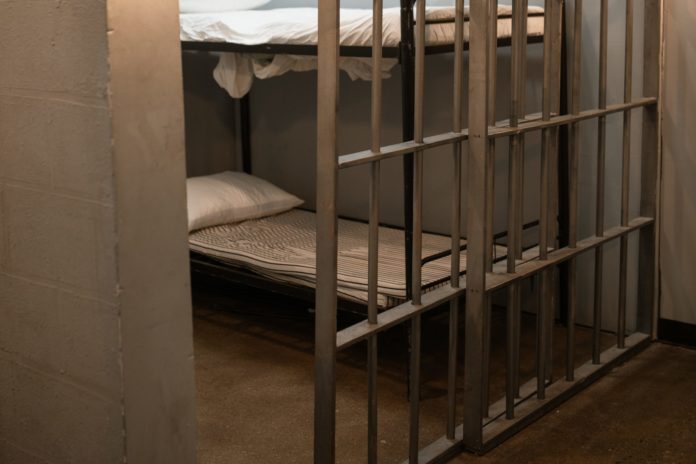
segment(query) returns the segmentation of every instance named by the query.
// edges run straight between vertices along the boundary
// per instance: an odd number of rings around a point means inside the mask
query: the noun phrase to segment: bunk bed
[[[239,104],[243,172],[252,173],[252,161],[249,89],[255,76],[270,77],[291,70],[310,70],[316,68],[318,33],[316,8],[293,8],[289,9],[185,12],[181,14],[181,45],[183,51],[222,52],[215,74],[216,80]],[[306,265],[316,261],[313,212],[295,211],[274,218],[258,219],[247,224],[223,225],[191,233],[190,240],[192,271],[313,302],[317,269]],[[403,157],[404,228],[400,230],[385,226],[381,228],[380,264],[379,305],[382,309],[407,301],[412,295],[414,164],[413,153]],[[404,141],[414,140],[415,27],[416,29],[415,0],[401,0],[401,7],[383,9],[383,77],[398,63],[402,88],[402,135]],[[367,255],[356,257],[355,250],[367,250],[368,229],[364,222],[344,219],[339,222],[340,243],[352,243],[340,250],[339,266],[349,267],[348,261],[360,263],[346,275],[339,270],[339,279],[343,278],[338,294],[343,309],[356,310],[364,314],[367,301]],[[372,73],[367,67],[372,53],[372,10],[341,9],[340,67],[353,77],[366,78]],[[450,262],[449,237],[425,233],[423,240],[423,290],[427,291],[448,282]],[[454,7],[427,7],[426,12],[426,38],[425,53],[429,55],[453,53],[455,30]],[[279,251],[271,258],[258,253],[264,246],[248,232],[260,225],[267,226],[275,221],[282,223],[286,233],[301,240],[304,255],[295,261]],[[530,6],[527,21],[527,42],[531,44],[544,42],[544,9]],[[512,9],[508,6],[498,6],[498,48],[511,45],[512,29]],[[236,243],[256,243],[255,253],[236,249]],[[503,260],[506,254],[505,247],[494,247],[495,260]],[[463,50],[468,50],[468,29],[465,25]],[[461,259],[460,274],[466,273],[466,261]],[[468,8],[464,8],[465,21],[468,21]],[[244,240],[229,239],[243,235]],[[283,57],[282,64],[277,63],[277,57]],[[460,250],[467,248],[463,240]]]

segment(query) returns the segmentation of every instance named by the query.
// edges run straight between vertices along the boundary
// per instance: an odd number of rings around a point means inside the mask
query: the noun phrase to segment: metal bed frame
[[[527,0],[513,0],[512,74],[509,121],[495,122],[496,28],[495,10],[498,0],[470,0],[469,107],[468,129],[464,128],[461,116],[463,88],[463,0],[456,0],[454,83],[452,131],[424,138],[425,22],[415,23],[413,138],[397,145],[383,146],[380,139],[382,82],[378,74],[383,55],[381,44],[382,0],[374,0],[371,142],[367,151],[342,156],[337,151],[340,0],[322,0],[319,4],[319,63],[317,141],[317,268],[315,358],[315,463],[324,464],[335,462],[336,392],[336,352],[361,341],[367,341],[368,411],[366,421],[369,464],[378,462],[377,389],[379,332],[403,323],[411,326],[409,450],[407,463],[442,462],[465,449],[482,453],[500,443],[647,346],[654,339],[657,313],[656,268],[657,191],[659,158],[659,111],[662,21],[662,0],[644,0],[643,97],[632,96],[634,0],[626,0],[626,23],[624,100],[610,105],[607,100],[608,0],[601,0],[599,96],[597,108],[581,110],[582,0],[575,0],[570,68],[569,111],[561,111],[561,58],[564,0],[546,0],[542,112],[540,116],[525,115],[525,82]],[[424,158],[430,148],[447,145],[453,147],[451,284],[423,294],[420,280],[421,262],[411,261],[412,293],[410,301],[378,314],[377,305],[380,161],[398,156],[414,160],[413,183],[412,257],[421,255]],[[337,208],[338,170],[366,164],[370,166],[369,301],[367,319],[337,332]],[[443,419],[444,437],[420,450],[419,445],[421,315],[444,304],[451,305],[448,362],[447,415]],[[523,263],[521,201],[525,135],[534,132],[541,132],[540,220],[538,258]],[[578,167],[581,121],[597,120],[597,198],[594,236],[581,238],[578,233]],[[592,360],[576,369],[574,362],[574,332],[577,304],[577,257],[592,251],[595,256]],[[506,139],[510,149],[508,168],[508,242],[512,248],[505,263],[493,263],[491,257],[494,171],[491,166],[491,150]],[[623,114],[621,225],[607,230],[604,225],[606,140],[606,117],[613,114]],[[492,405],[488,397],[491,295],[500,289],[507,292],[506,367],[506,395]],[[539,278],[539,309],[537,313],[536,379],[521,385],[519,373],[521,281],[532,277]],[[615,307],[617,320],[616,345],[602,352],[601,345],[603,247],[612,240],[620,240],[619,298]],[[643,111],[639,217],[629,217],[631,134],[632,110]],[[637,333],[626,334],[628,235],[639,235]],[[560,302],[567,314],[566,373],[556,380],[551,373],[553,307]],[[468,144],[467,198],[467,275],[458,275],[462,177],[462,146]],[[456,396],[458,360],[460,301],[465,295],[464,398]],[[553,282],[559,267],[567,263],[567,301],[558,301]],[[567,161],[567,198],[554,202],[561,181],[555,168]],[[558,226],[555,220],[560,205],[568,208],[563,217],[567,244],[557,245]],[[568,150],[559,150],[560,128],[567,128]],[[464,418],[457,417],[456,404],[463,400]],[[424,17],[425,1],[417,2],[418,17]],[[566,153],[568,158],[559,163],[559,152]]]
[[[402,135],[404,141],[413,140],[415,127],[414,116],[415,33],[414,6],[417,0],[400,0],[401,9],[400,22],[402,39],[397,47],[382,47],[382,56],[386,58],[395,58],[399,60],[402,82]],[[319,50],[316,45],[270,44],[254,45],[244,45],[232,43],[187,41],[181,41],[182,50],[188,51],[228,52],[317,56]],[[405,153],[403,157],[404,226],[405,240],[405,279],[407,287],[406,295],[409,300],[412,294],[413,230],[413,195],[414,157],[413,153]],[[248,94],[239,100],[240,130],[242,165],[243,171],[250,174],[252,170],[252,147],[251,143],[250,98]],[[206,273],[225,278],[232,278],[255,287],[256,276],[249,276],[247,272],[232,271],[224,277],[223,266],[195,253],[191,253],[194,272]],[[373,53],[373,46],[340,46],[340,57],[371,57]],[[304,297],[314,294],[302,291],[295,285],[274,282],[270,285],[275,292]],[[425,46],[424,53],[428,55],[451,53],[455,52],[455,44]],[[501,38],[496,40],[499,47],[508,47],[512,44],[511,38]],[[445,255],[441,254],[425,257],[422,264],[447,255],[449,251]],[[543,36],[526,38],[528,43],[542,43]],[[452,22],[452,20],[427,20],[425,24]],[[461,50],[468,50],[470,43],[462,41]],[[536,227],[535,223],[525,224],[525,228]],[[355,305],[345,305],[341,306],[355,308]],[[506,234],[498,234],[499,238]]]

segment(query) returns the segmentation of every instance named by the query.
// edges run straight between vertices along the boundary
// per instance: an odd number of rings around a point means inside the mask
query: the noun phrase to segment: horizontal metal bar
[[[594,364],[590,361],[577,368],[575,372],[575,380],[570,382],[562,378],[547,387],[546,400],[536,400],[534,396],[521,403],[516,409],[518,419],[509,420],[502,414],[496,419],[491,421],[484,425],[484,446],[476,452],[485,452],[492,449],[547,413],[555,409],[566,400],[586,388],[616,367],[638,354],[650,345],[651,341],[649,335],[642,333],[635,333],[626,339],[626,349],[620,349],[614,346],[604,351],[601,355],[601,364]],[[492,408],[499,409],[497,402]],[[534,378],[531,382],[537,383]],[[499,401],[504,403],[504,398]]]
[[[656,97],[640,98],[630,103],[622,103],[609,106],[605,109],[596,109],[583,111],[576,115],[569,115],[553,116],[547,121],[540,120],[537,115],[530,115],[517,127],[510,127],[506,120],[489,129],[489,138],[499,138],[522,134],[543,129],[563,126],[582,121],[643,107],[655,105],[657,101]],[[423,138],[423,144],[412,141],[403,142],[383,147],[379,153],[375,153],[369,150],[339,156],[339,169],[357,166],[380,160],[388,159],[417,151],[421,151],[468,140],[470,132],[466,129],[460,132],[449,132]]]
[[[449,132],[428,137],[424,137],[423,143],[417,143],[413,141],[403,142],[383,147],[379,153],[375,153],[369,150],[339,156],[339,169],[352,167],[368,163],[373,161],[386,159],[436,147],[454,143],[458,141],[466,141],[468,138],[468,129],[459,133]]]
[[[513,135],[517,135],[539,130],[563,126],[582,121],[606,116],[611,114],[623,112],[637,108],[651,106],[657,104],[657,98],[653,97],[648,97],[635,100],[629,103],[622,103],[610,105],[603,109],[594,109],[583,111],[575,115],[570,114],[551,117],[548,121],[542,120],[537,120],[519,125],[518,127],[507,127],[497,125],[489,129],[489,137],[494,138],[508,137]]]
[[[498,263],[494,268],[493,272],[487,274],[486,287],[486,292],[493,292],[501,289],[517,281],[525,279],[546,269],[561,263],[622,236],[651,225],[655,222],[653,218],[638,217],[632,220],[627,227],[618,226],[606,231],[603,237],[592,237],[579,241],[576,248],[567,247],[552,251],[546,260],[534,260],[523,262],[518,265],[514,274],[506,273],[507,267],[505,262]],[[537,253],[536,249],[530,249],[525,254]]]
[[[491,418],[485,420],[482,425],[484,432],[484,443],[482,448],[474,451],[478,453],[485,453],[558,406],[570,397],[586,388],[609,371],[637,354],[650,345],[650,337],[642,333],[636,333],[626,338],[626,349],[620,349],[615,346],[602,353],[602,364],[596,365],[589,362],[575,369],[576,380],[571,382],[561,379],[550,385],[547,390],[547,399],[539,401],[534,398],[536,379],[531,380],[521,387],[521,399],[516,400],[516,419],[510,420],[505,418],[504,398],[491,405]],[[454,440],[449,440],[444,436],[419,451],[419,463],[436,463],[445,462],[462,450],[462,440],[463,428],[461,425],[456,428]]]
[[[312,44],[267,44],[249,45],[225,42],[187,41],[181,41],[181,51],[202,52],[231,52],[255,54],[317,56],[317,46]],[[345,45],[340,47],[340,57],[372,57],[372,46]],[[454,52],[454,43],[449,44],[427,45],[425,49],[425,55],[445,54]],[[383,58],[400,58],[400,46],[383,47]],[[498,41],[498,47],[504,48],[511,45],[511,38],[502,36]],[[530,36],[526,42],[533,44],[543,42],[543,36]],[[469,47],[468,40],[463,47],[466,52]]]
[[[284,55],[317,56],[317,46],[312,44],[267,44],[249,45],[225,42],[182,41],[181,46],[183,51],[231,52],[255,54]],[[369,46],[340,46],[340,56],[345,57],[372,57],[372,45]],[[383,48],[382,56],[386,58],[399,58],[399,46]]]
[[[503,288],[517,281],[524,279],[594,248],[624,235],[654,224],[654,219],[640,217],[631,221],[628,227],[617,227],[607,230],[603,237],[592,237],[579,241],[576,248],[563,248],[551,252],[545,261],[534,260],[518,263],[517,272],[513,274],[506,273],[507,266],[505,261],[500,261],[494,268],[493,272],[487,274],[486,283],[486,292],[493,292]],[[456,297],[463,295],[466,290],[466,274],[460,277],[459,288],[444,286],[423,294],[421,304],[415,305],[409,301],[378,314],[377,324],[371,324],[367,321],[360,322],[338,332],[337,339],[337,349],[342,350],[371,336],[406,321],[415,315],[427,312]],[[526,257],[537,253],[537,249],[533,248],[525,252]]]
[[[381,332],[410,319],[416,315],[421,314],[436,308],[442,304],[449,301],[453,298],[463,295],[466,289],[466,275],[460,278],[460,288],[454,288],[450,286],[444,286],[425,293],[422,296],[421,305],[415,305],[410,301],[406,302],[391,309],[382,312],[378,316],[376,324],[371,324],[366,320],[353,325],[338,332],[337,337],[337,349],[340,350],[347,348],[377,333]]]

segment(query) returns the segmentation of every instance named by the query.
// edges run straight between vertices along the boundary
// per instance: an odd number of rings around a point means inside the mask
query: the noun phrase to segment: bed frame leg
[[[400,51],[400,60],[402,84],[402,135],[403,141],[413,140],[414,134],[414,81],[415,77],[414,58],[413,15],[413,8],[414,0],[401,0],[401,35],[402,39],[399,45]],[[413,255],[412,250],[413,230],[413,191],[414,169],[414,154],[410,153],[403,156],[404,208],[405,252],[405,265],[406,299],[412,299],[412,263]]]
[[[252,173],[251,144],[250,131],[251,131],[250,122],[250,101],[249,92],[239,100],[240,127],[241,135],[242,165],[243,172],[250,174]]]

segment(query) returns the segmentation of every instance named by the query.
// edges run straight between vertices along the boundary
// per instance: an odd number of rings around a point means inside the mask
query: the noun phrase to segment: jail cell
[[[653,339],[655,327],[655,275],[659,121],[661,14],[660,0],[644,0],[643,96],[633,96],[634,0],[625,0],[625,63],[623,102],[608,102],[607,94],[609,0],[601,0],[597,107],[581,108],[583,0],[574,0],[573,17],[564,22],[566,1],[546,0],[544,14],[542,114],[526,113],[527,0],[513,0],[509,119],[496,122],[497,0],[471,0],[468,21],[468,71],[464,67],[465,1],[456,1],[451,131],[425,137],[424,87],[426,34],[425,1],[416,1],[415,32],[414,137],[409,141],[384,147],[380,137],[381,117],[382,1],[374,0],[373,17],[371,142],[365,151],[348,154],[337,153],[340,0],[330,0],[319,4],[319,58],[317,163],[317,256],[315,426],[315,463],[335,462],[336,398],[336,352],[364,340],[367,344],[368,414],[366,418],[367,462],[378,462],[378,333],[398,325],[410,326],[408,463],[440,462],[465,449],[482,452],[492,448],[645,347]],[[366,320],[338,332],[336,323],[337,259],[337,182],[339,170],[361,165],[370,165],[368,313]],[[411,294],[408,302],[379,312],[377,303],[380,161],[414,154]],[[430,149],[450,145],[452,152],[451,201],[438,207],[451,209],[451,272],[449,284],[424,292],[422,286],[423,183],[424,161]],[[449,305],[447,409],[442,438],[423,448],[419,448],[421,388],[421,316],[443,305]],[[597,177],[594,234],[585,238],[579,235],[578,215],[588,205],[579,199],[580,122],[593,121],[597,123],[596,154]],[[575,368],[575,327],[578,297],[578,257],[588,252],[595,256],[591,361]],[[523,246],[523,203],[525,136],[535,133],[541,136],[541,168],[537,186],[540,200],[538,234],[532,247]],[[489,399],[490,318],[493,292],[506,291],[506,394],[497,402]],[[623,115],[623,147],[621,155],[621,221],[618,227],[605,228],[606,172],[607,152],[607,116]],[[493,221],[495,172],[492,165],[496,144],[508,144],[506,260],[493,262]],[[537,284],[535,378],[523,384],[520,379],[520,316],[525,303],[521,297],[521,284],[532,278]],[[629,236],[636,233],[639,241],[637,332],[626,332]],[[602,300],[604,248],[614,240],[620,242],[619,297],[615,305],[605,306]],[[566,318],[565,376],[552,377],[552,335],[557,305]],[[632,112],[642,110],[641,185],[632,185],[630,176]],[[602,315],[613,311],[617,322],[615,346],[601,351]],[[630,191],[640,187],[640,215],[632,218],[629,213]],[[457,396],[457,368],[464,365],[464,395]],[[468,104],[468,128],[463,127],[463,100]],[[457,417],[457,402],[464,402],[464,416]],[[462,316],[466,325],[462,341],[458,329]],[[460,259],[466,258],[466,274],[460,273]],[[464,360],[457,357],[459,344],[464,344]],[[460,192],[466,193],[467,209],[463,210]],[[565,60],[561,49],[568,43],[570,50]],[[461,249],[462,231],[467,241],[466,250]],[[462,179],[462,163],[467,163],[466,179]],[[466,71],[469,89],[462,88]],[[463,216],[468,226],[460,231]],[[556,290],[558,281],[566,292]]]

